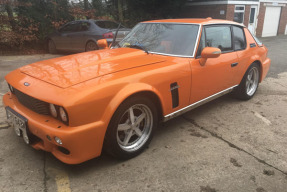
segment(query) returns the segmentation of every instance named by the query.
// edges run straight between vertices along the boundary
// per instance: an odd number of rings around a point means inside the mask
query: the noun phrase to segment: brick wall
[[[226,20],[228,20],[233,21],[234,17],[234,13],[235,5],[228,5],[227,7],[226,16]]]
[[[287,23],[287,4],[285,7],[281,7],[281,12],[279,25],[278,34],[284,34],[285,32],[286,25]]]
[[[258,19],[256,32],[256,36],[261,37],[262,35],[264,20],[266,8],[266,6],[264,6],[264,3],[260,3],[260,8],[258,16]]]
[[[226,19],[227,11],[227,5],[195,5],[193,6],[188,6],[184,8],[182,13],[181,16],[181,17],[188,18],[202,18],[211,17],[215,19]],[[220,11],[223,10],[225,14],[224,15],[220,15]]]
[[[247,27],[248,27],[250,14],[251,5],[245,5],[244,21],[244,25]]]
[[[233,21],[234,17],[234,13],[235,5],[230,4],[228,5],[205,5],[189,6],[185,7],[182,14],[181,13],[181,17],[192,18],[202,18],[211,17],[215,19],[224,19],[228,20]],[[250,11],[250,5],[246,5],[245,7],[244,20],[244,25],[248,26]],[[220,15],[220,11],[222,10],[226,13],[224,15]]]

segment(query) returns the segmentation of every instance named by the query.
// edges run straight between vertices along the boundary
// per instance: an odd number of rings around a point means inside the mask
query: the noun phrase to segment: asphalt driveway
[[[100,157],[78,165],[66,165],[54,158],[51,154],[35,150],[29,146],[25,145],[23,139],[16,136],[13,130],[6,125],[6,119],[0,98],[0,191],[100,191],[193,191],[210,192],[229,191],[281,192],[287,190],[287,109],[287,66],[286,62],[287,36],[280,36],[261,39],[268,48],[272,63],[270,71],[267,77],[260,85],[258,91],[252,100],[244,102],[236,100],[227,95],[209,103],[170,121],[159,127],[148,149],[142,155],[127,161],[118,161],[104,154]],[[60,56],[58,55],[35,55],[31,56],[0,56],[0,95],[8,90],[4,78],[8,72],[23,65],[41,60]]]

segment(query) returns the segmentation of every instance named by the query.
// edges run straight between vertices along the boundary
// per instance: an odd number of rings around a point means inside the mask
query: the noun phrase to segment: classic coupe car
[[[109,154],[121,159],[126,159],[134,157],[141,153],[148,145],[159,122],[164,122],[220,96],[231,92],[236,97],[243,100],[247,100],[253,97],[260,82],[265,78],[270,66],[270,60],[267,56],[267,48],[252,35],[245,26],[234,22],[208,18],[206,19],[176,19],[148,21],[137,24],[127,36],[120,42],[112,47],[108,47],[107,41],[103,39],[98,41],[98,45],[104,49],[56,58],[27,65],[9,73],[6,77],[10,90],[3,99],[7,114],[8,120],[13,126],[17,135],[23,137],[25,142],[34,148],[50,152],[58,159],[69,164],[77,164],[99,156],[104,148]]]

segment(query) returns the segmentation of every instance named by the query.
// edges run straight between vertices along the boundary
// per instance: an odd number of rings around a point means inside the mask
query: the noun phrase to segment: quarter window
[[[246,42],[244,32],[242,28],[241,27],[233,26],[233,33],[234,47],[235,51],[237,50],[241,50],[246,48]]]
[[[231,32],[230,26],[213,26],[211,27],[207,27],[205,28],[206,36],[206,47],[214,47],[218,48],[223,52],[232,51],[233,49],[232,47]]]
[[[235,5],[234,16],[234,21],[239,23],[243,23],[244,22],[244,18],[245,6],[243,5]]]

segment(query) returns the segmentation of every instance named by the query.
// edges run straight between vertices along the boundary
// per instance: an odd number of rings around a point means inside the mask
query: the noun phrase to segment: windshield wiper
[[[133,48],[140,49],[144,51],[148,54],[149,54],[148,50],[142,45],[136,44],[132,44],[127,47]]]
[[[114,47],[113,46],[116,41],[117,35],[120,28],[121,27],[121,23],[119,23],[118,27],[113,38],[113,40],[110,47]]]

